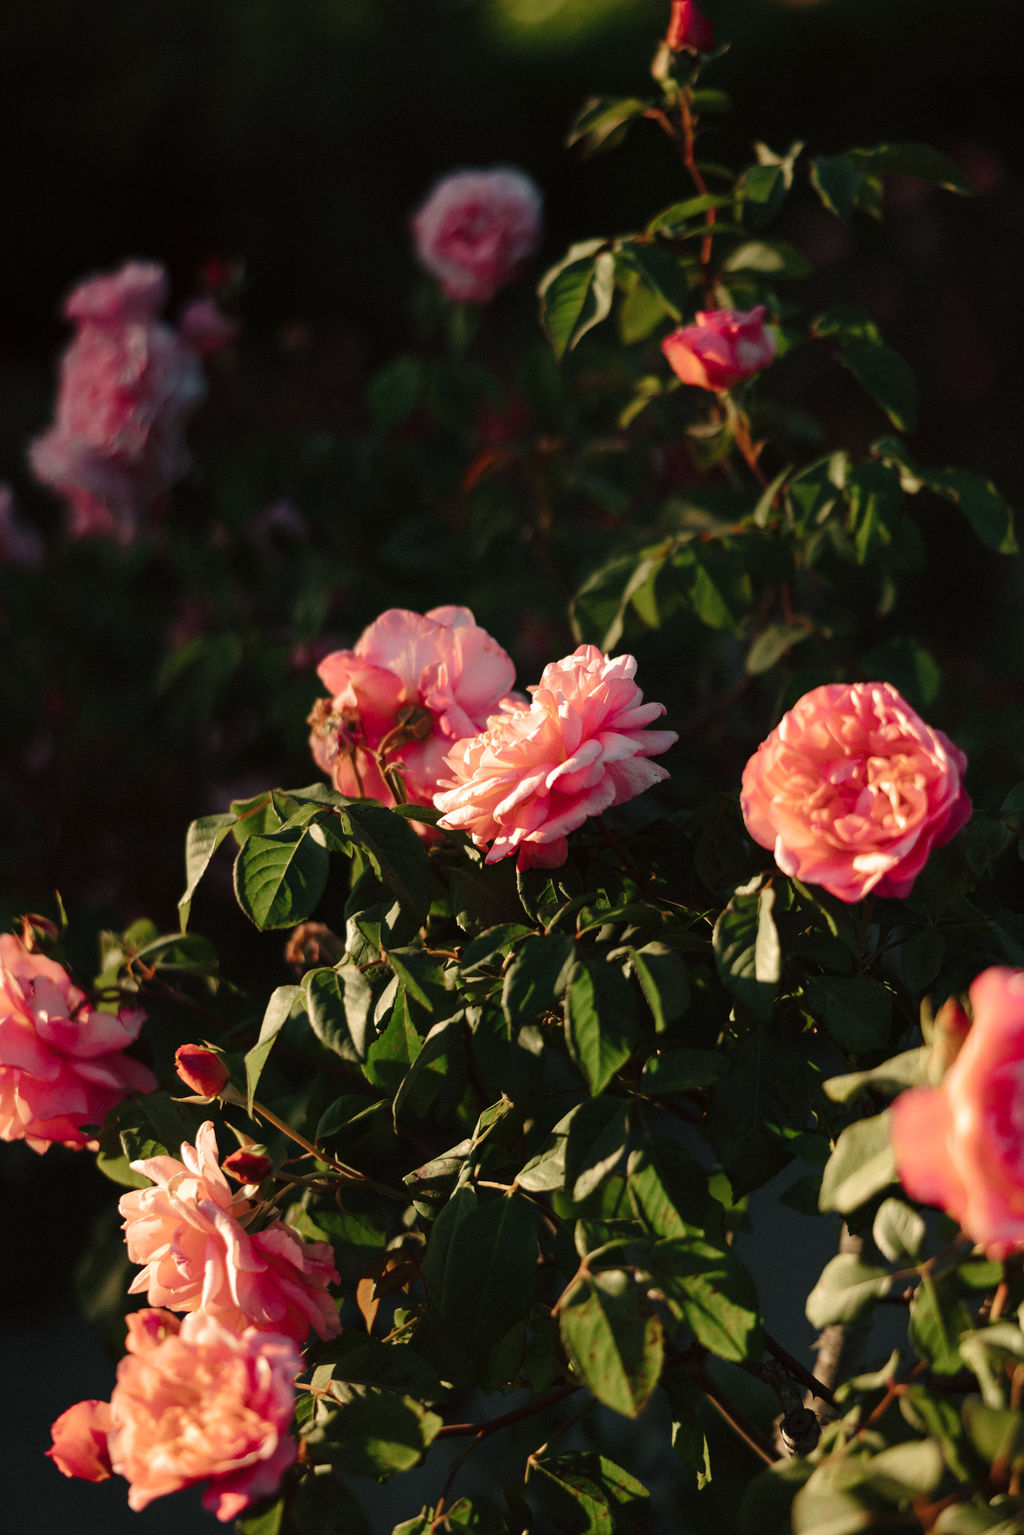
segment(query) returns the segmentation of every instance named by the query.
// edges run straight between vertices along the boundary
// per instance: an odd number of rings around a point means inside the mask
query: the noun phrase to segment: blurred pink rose
[[[468,608],[445,606],[423,615],[402,609],[389,609],[364,631],[353,650],[334,651],[321,662],[317,673],[333,697],[319,701],[310,717],[312,755],[340,792],[350,797],[373,797],[390,806],[398,802],[380,770],[382,761],[400,771],[408,803],[429,804],[444,773],[445,754],[460,738],[475,735],[509,695],[514,679],[514,666],[508,654],[475,622]]]
[[[151,1092],[158,1084],[150,1069],[123,1052],[136,1038],[146,1015],[140,1010],[123,1009],[116,1015],[94,1009],[60,964],[30,949],[14,934],[0,936],[0,1139],[25,1139],[34,1150],[42,1153],[55,1141],[76,1148],[96,1149],[98,1142],[85,1127],[101,1125],[109,1109],[134,1091]]]
[[[947,1210],[972,1240],[983,1245],[991,1258],[1000,1259],[1024,1248],[1024,1145],[1019,1128],[1024,1118],[1024,972],[999,967],[987,969],[972,983],[969,993],[973,1020],[954,1062],[938,1087],[917,1087],[904,1092],[892,1103],[890,1132],[900,1180],[911,1197]]]
[[[909,893],[932,849],[946,843],[970,817],[971,803],[962,785],[967,759],[942,732],[927,726],[890,683],[877,682],[823,685],[803,696],[748,761],[742,777],[741,807],[748,831],[757,843],[772,850],[782,873],[822,887],[845,902],[856,902],[871,892],[900,899]]]
[[[305,1241],[278,1219],[250,1233],[246,1228],[261,1214],[258,1204],[230,1186],[220,1166],[214,1124],[207,1120],[197,1132],[195,1145],[182,1144],[182,1161],[165,1154],[130,1164],[153,1181],[153,1187],[126,1193],[119,1202],[130,1261],[145,1265],[129,1289],[130,1294],[146,1293],[152,1306],[187,1312],[201,1311],[240,1333],[246,1327],[282,1334],[304,1344],[311,1326],[325,1339],[341,1331],[337,1308],[326,1287],[339,1279],[328,1243]]]
[[[178,325],[179,336],[201,357],[210,356],[224,350],[235,342],[241,334],[242,326],[238,321],[225,314],[213,298],[203,297],[194,299],[187,304],[181,313]]]
[[[688,50],[706,53],[712,51],[715,45],[715,30],[713,25],[692,0],[672,0],[672,9],[665,41],[672,51]]]
[[[129,1332],[129,1351],[119,1365],[110,1403],[82,1402],[68,1410],[53,1426],[54,1444],[49,1453],[65,1474],[100,1481],[96,1469],[106,1465],[129,1482],[128,1505],[137,1512],[157,1498],[207,1480],[202,1505],[224,1523],[238,1517],[252,1502],[273,1493],[298,1452],[289,1432],[294,1406],[294,1378],[303,1368],[302,1358],[290,1338],[249,1329],[239,1335],[207,1315],[193,1314],[180,1322],[160,1312],[142,1313]],[[95,1437],[95,1452],[90,1456],[87,1438]]]
[[[115,273],[89,279],[72,292],[64,306],[65,317],[77,323],[77,331],[62,360],[55,424],[30,445],[29,460],[36,478],[66,497],[70,511],[70,530],[73,536],[96,534],[129,543],[144,516],[185,472],[189,462],[183,439],[184,423],[206,390],[196,352],[157,318],[167,299],[167,275],[159,264],[131,262]]]
[[[46,1453],[65,1476],[97,1482],[108,1479],[112,1473],[107,1442],[111,1424],[110,1403],[89,1399],[75,1404],[57,1418],[51,1427],[52,1445]]]
[[[773,361],[776,351],[775,337],[764,325],[765,306],[758,306],[748,312],[725,310],[698,312],[695,323],[678,329],[662,341],[662,349],[673,370],[684,383],[712,391],[725,391],[762,370]]]
[[[438,279],[448,298],[465,303],[487,303],[499,288],[511,280],[540,245],[542,197],[534,182],[518,168],[501,166],[489,170],[467,169],[451,173],[437,183],[412,218],[412,229],[417,256],[424,267]]]
[[[492,863],[518,852],[518,868],[559,866],[567,858],[567,834],[589,818],[631,798],[669,776],[667,770],[647,759],[668,749],[677,739],[676,732],[644,728],[666,712],[663,704],[646,703],[634,680],[636,661],[629,655],[609,659],[592,645],[580,645],[571,656],[547,666],[528,706],[509,706],[492,717],[485,731],[455,745],[446,758],[451,777],[434,802],[444,813],[439,826],[467,832],[478,848],[491,847],[485,862]]]

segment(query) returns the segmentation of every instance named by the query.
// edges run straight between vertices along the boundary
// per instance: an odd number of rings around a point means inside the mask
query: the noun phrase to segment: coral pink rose
[[[157,1498],[207,1480],[202,1504],[224,1523],[237,1517],[254,1501],[274,1492],[298,1451],[289,1433],[294,1403],[294,1379],[304,1365],[292,1340],[250,1329],[239,1335],[207,1315],[193,1314],[180,1322],[162,1312],[143,1312],[129,1332],[129,1352],[121,1361],[110,1403],[80,1402],[55,1422],[52,1456],[64,1474],[100,1481],[88,1452],[81,1454],[78,1441],[92,1430],[97,1436],[95,1465],[106,1465],[129,1482],[128,1505],[137,1512]]]
[[[75,536],[97,534],[129,542],[144,516],[185,472],[189,463],[183,440],[184,422],[206,390],[196,351],[157,318],[167,299],[167,275],[159,264],[134,262],[114,273],[89,279],[71,293],[63,313],[79,327],[62,361],[55,424],[31,444],[29,458],[35,477],[65,497],[70,509],[70,532]]]
[[[713,25],[692,0],[672,0],[672,10],[665,42],[672,51],[689,50],[695,52],[711,52],[715,45],[715,30]]]
[[[726,391],[767,367],[776,355],[776,343],[773,335],[764,325],[765,306],[758,306],[748,312],[725,310],[698,312],[695,324],[680,328],[663,340],[662,349],[673,370],[684,383],[712,391]]]
[[[991,1258],[1003,1258],[1024,1248],[1024,1142],[1019,1129],[1024,1118],[1024,972],[996,966],[985,971],[972,983],[969,993],[973,1020],[955,1060],[938,1087],[917,1087],[904,1092],[892,1104],[890,1130],[899,1178],[911,1197],[947,1210],[972,1240],[983,1245]]]
[[[149,1069],[123,1052],[137,1037],[145,1016],[141,1010],[123,1009],[116,1015],[94,1009],[63,968],[45,955],[31,951],[13,934],[0,935],[0,1139],[24,1139],[39,1153],[57,1141],[71,1147],[96,1149],[98,1143],[88,1127],[101,1125],[108,1111],[133,1091],[151,1092],[158,1083]]]
[[[497,167],[489,170],[467,169],[450,174],[437,183],[413,217],[412,228],[417,256],[424,267],[439,280],[447,296],[458,302],[484,304],[519,271],[540,245],[542,198],[538,188],[524,172],[513,167]]]
[[[220,1168],[214,1124],[207,1120],[197,1132],[195,1145],[182,1144],[180,1161],[168,1155],[132,1162],[131,1167],[151,1179],[154,1186],[123,1195],[119,1203],[130,1261],[145,1265],[130,1287],[129,1294],[146,1293],[152,1306],[187,1312],[203,1311],[238,1332],[248,1327],[286,1335],[302,1345],[312,1327],[325,1339],[340,1332],[339,1312],[326,1287],[339,1279],[328,1243],[305,1241],[278,1219],[253,1232],[246,1229],[261,1212],[245,1192],[232,1189]]]
[[[490,715],[509,697],[515,671],[509,655],[475,622],[469,609],[447,606],[422,615],[403,609],[389,609],[362,634],[353,650],[334,651],[321,662],[317,673],[333,697],[319,701],[310,715],[312,756],[342,794],[352,797],[372,797],[392,806],[398,802],[381,770],[384,765],[400,773],[405,797],[409,803],[429,804],[444,772],[445,755],[456,741],[481,731]]]
[[[567,834],[611,806],[622,803],[670,775],[648,759],[666,750],[677,740],[676,732],[644,728],[666,712],[662,704],[646,703],[634,680],[636,662],[630,655],[609,659],[592,645],[581,645],[571,656],[546,666],[539,684],[530,688],[533,703],[496,714],[485,731],[458,744],[446,758],[451,775],[447,787],[435,796],[435,805],[444,812],[439,826],[468,833],[477,847],[490,847],[486,860],[490,864],[518,852],[518,868],[559,866],[567,859]]]
[[[51,1427],[52,1445],[46,1453],[65,1476],[97,1482],[108,1479],[112,1473],[108,1447],[108,1436],[111,1426],[110,1403],[89,1399],[75,1404],[57,1418]]]
[[[779,868],[788,875],[822,887],[845,902],[856,902],[871,892],[900,899],[908,894],[932,850],[948,841],[970,816],[971,804],[962,783],[967,759],[943,733],[928,726],[889,683],[874,682],[820,686],[802,697],[748,761],[742,777],[741,807],[747,829],[757,843],[772,850]]]

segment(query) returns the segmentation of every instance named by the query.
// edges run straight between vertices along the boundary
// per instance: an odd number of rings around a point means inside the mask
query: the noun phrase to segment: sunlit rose
[[[517,854],[518,867],[559,866],[567,858],[567,835],[590,818],[669,777],[667,770],[648,759],[667,750],[677,739],[676,732],[645,728],[666,712],[662,704],[645,702],[634,680],[637,662],[630,655],[609,659],[592,645],[581,645],[570,657],[546,667],[529,706],[512,707],[495,715],[484,732],[459,743],[448,755],[448,785],[434,797],[444,829],[467,831],[477,847],[488,848],[487,863]]]
[[[776,355],[776,344],[773,333],[764,326],[765,306],[758,306],[748,312],[726,310],[704,311],[697,314],[695,323],[678,329],[662,341],[662,349],[671,367],[683,383],[712,391],[726,391],[767,367]]]
[[[772,850],[779,868],[788,875],[824,888],[845,902],[856,902],[871,892],[896,898],[907,896],[933,849],[948,841],[970,816],[971,804],[962,783],[967,759],[943,733],[927,725],[890,683],[872,682],[822,685],[802,697],[748,761],[742,777],[741,807],[748,831],[757,843]]]

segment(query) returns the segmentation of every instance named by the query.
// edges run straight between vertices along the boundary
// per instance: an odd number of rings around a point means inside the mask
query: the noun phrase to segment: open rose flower
[[[340,792],[350,797],[373,797],[390,806],[398,802],[381,766],[398,770],[407,802],[428,805],[445,771],[444,758],[455,742],[482,729],[490,715],[508,698],[514,679],[514,666],[508,654],[475,622],[468,608],[445,606],[422,615],[403,609],[389,609],[362,633],[353,650],[335,651],[321,662],[317,673],[332,696],[317,703],[310,717],[312,755]]]
[[[669,25],[665,40],[671,51],[687,50],[695,52],[711,52],[715,45],[715,30],[713,24],[700,10],[694,0],[673,0]]]
[[[971,815],[971,803],[962,785],[967,759],[943,733],[927,725],[889,683],[824,684],[801,697],[748,762],[742,777],[741,809],[748,830],[757,843],[772,850],[781,872],[821,887],[845,902],[855,902],[872,892],[900,899],[908,894],[933,849],[947,842]]]
[[[0,934],[0,1139],[24,1139],[35,1151],[44,1152],[53,1143],[96,1149],[98,1143],[89,1127],[101,1125],[109,1109],[133,1092],[151,1092],[158,1086],[152,1071],[124,1052],[137,1037],[145,1016],[140,1009],[122,1009],[116,1015],[95,1009],[61,966],[43,954],[29,950],[17,935]]]
[[[51,1456],[64,1474],[99,1481],[114,1472],[129,1481],[128,1505],[139,1512],[155,1499],[206,1481],[202,1504],[223,1523],[238,1517],[251,1503],[274,1492],[298,1451],[289,1433],[294,1404],[294,1379],[304,1365],[292,1340],[250,1329],[238,1334],[203,1313],[187,1316],[182,1322],[161,1312],[144,1312],[129,1333],[128,1352],[119,1365],[110,1403],[82,1402],[69,1409],[54,1423]]]
[[[311,1326],[326,1340],[341,1331],[337,1307],[326,1287],[339,1279],[328,1242],[306,1242],[279,1220],[252,1232],[246,1229],[259,1212],[246,1191],[232,1188],[220,1167],[214,1124],[207,1120],[197,1132],[195,1145],[182,1144],[180,1160],[167,1155],[132,1162],[131,1167],[152,1180],[152,1187],[126,1193],[119,1202],[130,1261],[144,1266],[128,1293],[146,1293],[152,1306],[187,1312],[203,1311],[239,1333],[248,1327],[281,1334],[304,1344]]]
[[[611,660],[592,645],[582,645],[570,656],[545,668],[540,683],[530,688],[532,703],[496,714],[485,731],[460,743],[448,754],[449,781],[434,799],[443,813],[439,826],[468,833],[477,847],[490,847],[486,860],[490,864],[517,852],[519,868],[560,866],[567,857],[567,834],[589,818],[631,798],[669,776],[667,770],[648,759],[668,749],[677,739],[676,732],[645,728],[666,712],[662,704],[645,702],[634,680],[636,661],[628,654]]]
[[[683,383],[712,391],[726,391],[761,371],[773,361],[776,353],[774,334],[764,326],[765,306],[758,306],[748,312],[724,310],[698,312],[695,323],[678,329],[662,341],[662,349],[671,367]]]
[[[542,230],[542,199],[539,189],[525,173],[514,167],[502,166],[487,170],[467,169],[451,173],[437,183],[411,219],[416,253],[422,265],[439,280],[446,295],[457,302],[480,304],[488,302],[498,289],[510,281],[539,247]]]
[[[890,1109],[890,1132],[899,1177],[910,1197],[941,1207],[954,1217],[971,1240],[983,1245],[989,1256],[997,1260],[1024,1248],[1024,1144],[1020,1128],[1024,1118],[1024,972],[996,966],[979,975],[968,990],[973,1018],[955,1060],[938,1087],[916,1087],[899,1095]]]
[[[141,519],[185,473],[189,462],[183,439],[185,421],[206,391],[197,352],[157,317],[166,303],[168,287],[165,271],[159,264],[130,262],[117,272],[89,279],[72,291],[63,312],[78,328],[62,360],[54,426],[30,445],[29,458],[35,477],[64,496],[70,509],[70,532],[75,536],[96,534],[127,542],[135,535]]]

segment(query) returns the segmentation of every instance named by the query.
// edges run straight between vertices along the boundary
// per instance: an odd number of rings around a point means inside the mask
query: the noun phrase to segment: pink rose
[[[748,761],[742,777],[741,806],[747,829],[757,843],[772,850],[781,872],[822,887],[845,902],[856,902],[872,891],[899,899],[907,895],[932,850],[948,841],[970,816],[971,804],[962,784],[967,759],[943,733],[928,726],[889,683],[878,682],[822,685],[803,696]]]
[[[145,1265],[130,1287],[129,1294],[146,1293],[152,1306],[187,1312],[201,1311],[239,1333],[247,1327],[283,1334],[302,1345],[312,1327],[325,1339],[340,1332],[339,1312],[326,1287],[339,1279],[328,1242],[305,1242],[279,1219],[252,1231],[245,1229],[262,1213],[258,1204],[230,1186],[220,1166],[214,1124],[207,1120],[197,1132],[195,1145],[182,1144],[180,1161],[168,1155],[133,1162],[131,1166],[152,1180],[152,1187],[124,1194],[119,1203],[130,1261]]]
[[[216,1098],[229,1081],[229,1071],[221,1057],[211,1048],[195,1045],[184,1045],[177,1049],[175,1055],[175,1066],[181,1081],[195,1093],[206,1098]]]
[[[429,804],[444,772],[445,755],[457,741],[482,729],[490,715],[509,697],[515,670],[509,655],[476,623],[468,609],[447,606],[422,615],[403,609],[389,609],[362,633],[353,650],[334,651],[321,662],[317,673],[333,697],[319,701],[310,717],[312,756],[342,794],[351,797],[373,797],[390,806],[398,802],[381,769],[387,766],[400,773],[406,798],[409,803]]]
[[[412,218],[412,229],[416,252],[421,264],[439,280],[447,297],[462,303],[487,303],[520,269],[540,245],[542,198],[538,188],[524,172],[512,167],[499,167],[489,170],[468,169],[451,173],[436,184]]]
[[[111,1427],[110,1404],[93,1399],[77,1402],[57,1418],[51,1427],[52,1445],[46,1453],[65,1476],[97,1482],[108,1479],[112,1473],[108,1447],[108,1435]]]
[[[663,340],[662,349],[674,371],[684,383],[713,391],[726,391],[768,366],[776,355],[775,337],[764,325],[765,306],[758,306],[748,312],[725,310],[698,312],[695,323],[677,330]]]
[[[958,1221],[966,1234],[996,1260],[1024,1247],[1024,1144],[1019,1131],[1024,1115],[1024,972],[995,966],[982,973],[971,985],[969,994],[973,1020],[957,1056],[938,1087],[916,1087],[904,1092],[892,1103],[890,1132],[899,1177],[910,1197],[943,1208]]]
[[[60,964],[30,949],[14,934],[0,934],[0,1139],[23,1139],[40,1153],[57,1141],[71,1147],[96,1149],[98,1144],[88,1127],[101,1125],[109,1109],[134,1091],[152,1092],[158,1083],[149,1069],[123,1052],[136,1038],[146,1015],[140,1010],[121,1009],[117,1015],[94,1009]]]
[[[237,1518],[251,1503],[274,1492],[298,1451],[289,1433],[294,1403],[294,1378],[303,1368],[302,1358],[291,1339],[250,1329],[239,1335],[207,1315],[193,1314],[180,1322],[160,1312],[144,1313],[129,1333],[129,1351],[120,1363],[110,1403],[82,1402],[73,1407],[53,1424],[54,1444],[49,1453],[65,1474],[100,1481],[95,1469],[105,1465],[129,1482],[128,1505],[138,1512],[155,1499],[206,1480],[203,1505],[223,1522]],[[85,1441],[95,1433],[96,1451],[91,1454]]]
[[[65,317],[77,323],[77,332],[63,358],[54,426],[30,445],[29,458],[35,477],[67,498],[70,510],[70,532],[75,536],[97,534],[129,543],[144,516],[185,472],[189,463],[183,440],[184,422],[206,390],[196,352],[157,318],[167,298],[167,275],[158,264],[133,262],[114,273],[89,279],[72,292],[64,306]]]
[[[546,667],[529,706],[512,706],[494,715],[485,731],[459,743],[445,758],[452,776],[433,802],[444,812],[439,826],[467,832],[478,848],[491,847],[485,862],[493,863],[518,851],[518,868],[559,866],[567,859],[567,834],[611,806],[622,803],[670,775],[647,759],[664,751],[677,740],[676,732],[644,728],[666,712],[663,704],[643,703],[643,694],[633,681],[637,662],[628,654],[611,660],[592,645],[581,645],[570,657]]]
[[[684,49],[700,53],[710,53],[715,47],[715,30],[713,25],[692,0],[672,0],[672,9],[665,42],[674,53]]]

